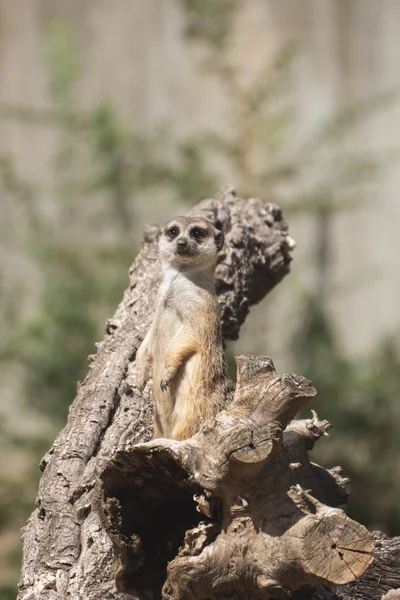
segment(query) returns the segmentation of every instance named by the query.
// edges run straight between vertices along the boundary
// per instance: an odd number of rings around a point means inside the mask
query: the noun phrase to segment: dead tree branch
[[[24,551],[19,600],[53,600],[62,598],[99,600],[120,599],[125,596],[117,592],[114,579],[111,543],[101,525],[97,514],[92,508],[96,478],[108,460],[128,444],[146,441],[151,438],[153,409],[150,385],[144,395],[137,390],[134,364],[135,354],[152,318],[160,276],[155,239],[157,227],[147,227],[142,248],[130,271],[130,284],[113,318],[107,324],[105,337],[96,355],[91,357],[87,378],[78,385],[77,397],[71,406],[67,424],[41,463],[43,473],[34,510],[22,532]],[[288,273],[292,243],[287,233],[287,226],[278,207],[255,200],[242,200],[229,191],[217,200],[207,200],[198,205],[195,211],[210,219],[225,232],[226,245],[216,271],[224,334],[227,339],[235,339],[251,305],[258,302]]]
[[[310,419],[290,422],[299,410],[314,394],[314,388],[301,376],[277,376],[268,358],[239,358],[239,377],[234,403],[190,440],[183,442],[151,441],[153,410],[151,385],[142,394],[138,389],[135,374],[135,355],[152,318],[160,277],[155,241],[156,227],[147,227],[139,256],[130,270],[130,284],[113,318],[108,321],[104,339],[90,360],[88,373],[71,405],[68,422],[41,463],[42,474],[35,509],[22,532],[24,553],[18,600],[129,600],[136,589],[138,600],[156,599],[163,587],[164,598],[281,598],[303,583],[303,588],[292,596],[298,600],[321,598],[375,600],[399,585],[400,557],[398,542],[376,537],[375,562],[357,582],[345,584],[366,568],[371,559],[372,539],[363,527],[348,519],[338,507],[348,499],[339,467],[328,471],[309,461],[308,452],[330,426],[315,415]],[[226,244],[216,271],[224,338],[235,340],[251,306],[261,300],[288,272],[293,244],[278,207],[255,200],[242,200],[229,191],[219,199],[202,202],[194,209],[225,231]],[[323,591],[322,584],[339,584],[335,592]]]

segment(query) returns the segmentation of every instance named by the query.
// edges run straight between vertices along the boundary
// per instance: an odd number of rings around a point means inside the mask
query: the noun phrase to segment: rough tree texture
[[[130,285],[114,317],[107,323],[105,339],[99,346],[97,354],[91,357],[88,375],[83,383],[79,384],[77,397],[71,407],[68,422],[41,463],[43,474],[34,511],[23,530],[24,555],[20,585],[19,600],[115,600],[127,600],[133,597],[117,590],[114,578],[112,541],[100,521],[98,512],[99,500],[98,475],[106,472],[112,458],[130,451],[133,444],[146,442],[151,438],[153,411],[150,385],[142,394],[137,390],[134,361],[136,352],[152,318],[160,276],[155,240],[156,227],[150,227],[146,230],[142,249],[130,272]],[[278,208],[255,200],[241,200],[228,192],[219,199],[206,201],[197,206],[195,211],[209,218],[225,232],[226,245],[216,271],[224,334],[227,339],[235,339],[251,305],[260,301],[289,271],[291,240]],[[383,540],[375,549],[375,561],[355,587],[348,585],[343,588],[344,595],[324,596],[331,598],[353,598],[362,600],[377,599],[393,588],[400,587],[391,565],[400,563],[399,542]],[[329,487],[321,469],[316,476],[315,468],[303,459],[307,451],[303,448],[297,476],[321,503],[329,504],[318,485],[328,486],[330,494],[338,493],[334,506],[345,498],[339,474],[331,473],[330,479],[339,482]],[[211,524],[206,522],[197,535],[184,542],[191,552],[213,533]],[[206,492],[198,494],[198,506],[213,518],[219,507],[210,503]],[[286,432],[285,453],[300,452],[300,445],[290,444],[290,436],[303,435],[295,430],[305,424],[299,421],[290,435],[290,429]],[[322,589],[309,586],[295,596],[299,600],[321,597]],[[293,490],[294,502],[304,502],[312,513],[313,502],[306,496]],[[158,536],[167,522],[154,515]],[[174,568],[176,561],[172,561],[169,589],[173,590]],[[257,438],[267,454],[269,444]],[[174,554],[160,557],[163,561],[174,558]],[[192,518],[192,501],[190,497],[189,517]],[[185,530],[188,515],[183,512]],[[172,539],[172,550],[179,542]],[[171,549],[168,545],[164,550],[168,553]],[[313,503],[316,511],[320,505]]]
[[[95,356],[91,357],[88,375],[83,383],[78,384],[77,397],[71,407],[67,424],[41,462],[41,468],[44,472],[40,483],[35,510],[23,530],[24,555],[19,600],[82,599],[106,600],[126,597],[116,591],[112,567],[111,543],[92,507],[96,477],[108,460],[127,444],[146,441],[151,437],[153,413],[151,386],[142,394],[136,387],[134,363],[136,351],[152,319],[160,277],[155,238],[157,227],[150,227],[146,230],[142,249],[130,271],[130,284],[116,313],[106,326],[106,335]],[[223,333],[226,339],[235,339],[251,305],[260,301],[289,271],[291,240],[287,234],[287,226],[278,207],[255,200],[237,199],[232,191],[227,191],[220,199],[201,202],[194,210],[208,218],[224,231],[226,242],[224,252],[220,255],[216,273],[222,316]]]
[[[335,596],[335,600],[380,600],[383,596],[385,600],[400,600],[400,537],[396,537],[391,539],[380,532],[374,532],[373,536],[375,548],[373,564],[362,577],[351,585],[344,586],[338,590]]]
[[[186,441],[156,440],[119,451],[101,473],[98,512],[114,546],[116,581],[119,590],[147,598],[159,598],[161,590],[164,600],[266,600],[270,598],[285,598],[305,584],[345,584],[362,575],[372,561],[372,534],[335,507],[346,500],[345,481],[336,471],[328,471],[309,462],[307,453],[331,425],[314,414],[313,419],[289,423],[296,413],[316,392],[307,380],[298,376],[278,376],[269,357],[237,357],[238,372],[235,396],[230,406],[213,420],[205,423],[198,434]]]

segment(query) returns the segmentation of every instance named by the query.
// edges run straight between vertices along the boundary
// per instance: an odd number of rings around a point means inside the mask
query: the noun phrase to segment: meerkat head
[[[224,241],[224,237],[223,233],[215,228],[211,222],[204,218],[200,217],[178,217],[168,222],[163,228],[162,226],[157,235],[160,259],[163,264],[175,267],[186,267],[201,270],[206,269],[215,265],[218,251],[222,248]]]

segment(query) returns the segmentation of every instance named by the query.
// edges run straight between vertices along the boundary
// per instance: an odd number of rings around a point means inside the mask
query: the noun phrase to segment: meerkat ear
[[[214,236],[216,246],[218,251],[219,251],[223,248],[224,242],[224,235],[222,231],[216,230],[215,237]]]

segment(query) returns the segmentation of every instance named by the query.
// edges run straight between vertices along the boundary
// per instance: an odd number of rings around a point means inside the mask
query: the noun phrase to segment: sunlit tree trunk
[[[120,486],[112,466],[120,469],[122,456],[129,461],[136,444],[150,452],[153,414],[153,400],[149,385],[143,394],[138,390],[135,374],[135,354],[152,319],[160,276],[156,244],[156,226],[145,229],[142,248],[130,271],[130,284],[113,318],[107,322],[105,335],[96,355],[89,357],[89,369],[86,379],[78,385],[77,397],[71,406],[67,423],[41,462],[42,476],[34,510],[22,532],[24,553],[18,600],[94,600],[129,599],[140,586],[131,584],[126,569],[139,573],[144,563],[140,548],[140,531],[130,531],[129,544],[107,511],[116,515],[122,505],[118,497]],[[287,425],[304,401],[314,394],[310,384],[301,378],[278,377],[268,361],[255,358],[240,363],[236,398],[228,412],[196,437],[173,448],[168,441],[160,451],[161,460],[148,478],[150,463],[146,462],[130,477],[126,472],[123,479],[131,488],[140,485],[141,473],[150,480],[145,488],[158,494],[157,484],[176,462],[174,485],[180,486],[182,469],[191,474],[200,512],[216,524],[221,506],[237,513],[233,491],[224,485],[224,466],[210,459],[225,454],[230,468],[234,465],[234,488],[247,487],[250,495],[259,492],[256,514],[263,519],[263,493],[272,510],[292,506],[289,521],[296,514],[302,515],[295,530],[285,536],[275,531],[265,537],[265,547],[273,552],[278,546],[301,564],[322,583],[329,581],[340,583],[351,579],[341,578],[341,552],[349,555],[349,568],[355,576],[363,571],[370,558],[371,543],[368,531],[356,524],[348,528],[349,536],[344,550],[334,548],[312,533],[312,522],[319,516],[323,527],[339,532],[353,522],[333,507],[344,501],[343,482],[338,471],[327,474],[340,493],[333,501],[327,490],[315,490],[315,469],[306,456],[313,436],[318,437],[328,426],[316,418]],[[293,243],[278,207],[255,200],[242,200],[229,189],[220,199],[201,202],[193,211],[208,218],[225,232],[226,244],[220,255],[216,273],[223,331],[226,339],[236,339],[251,305],[257,303],[288,273]],[[209,566],[199,558],[214,524],[201,525],[198,535],[186,527],[185,511],[176,513],[155,511],[149,525],[161,528],[173,518],[182,519],[179,535],[168,548],[175,550],[183,543],[181,558],[168,555],[161,560],[170,561],[168,580],[163,593],[165,598],[210,598],[210,588],[215,589],[215,598],[226,598],[223,585],[215,587],[209,576]],[[281,568],[271,569],[266,554],[263,576],[258,579],[253,598],[269,598],[272,591],[282,597],[299,583],[314,583],[316,579],[299,576],[297,566],[286,578]],[[223,489],[214,496],[208,481],[195,481],[199,467],[193,448],[201,449],[200,439],[204,445],[200,456],[204,463],[201,472],[212,471],[216,489]],[[379,582],[373,585],[382,593],[400,584],[395,573],[389,575],[378,562]],[[281,500],[270,498],[271,490],[260,477],[259,466],[268,460],[270,482],[279,481]],[[229,581],[230,564],[220,540],[221,552],[215,550],[214,563]],[[185,583],[191,557],[199,567],[197,583],[192,593]],[[316,538],[321,542],[327,566],[325,570],[312,558]],[[293,549],[297,531],[303,540],[298,556]],[[329,579],[330,560],[337,564],[338,577]],[[242,577],[251,576],[253,565],[250,556]],[[160,570],[154,569],[152,577],[161,590]],[[142,600],[152,597],[143,588],[135,595]],[[277,394],[263,394],[273,380]],[[193,502],[193,490],[189,485],[185,498]],[[163,470],[162,454],[165,450],[169,467]],[[107,487],[107,474],[112,472],[113,484]],[[300,468],[297,486],[292,471]],[[247,535],[255,539],[250,521]],[[376,595],[356,595],[368,600]],[[376,551],[389,546],[383,541]],[[281,434],[286,425],[286,443]],[[138,552],[131,551],[136,539]],[[181,453],[187,444],[187,458]],[[144,517],[138,525],[147,527]],[[198,558],[195,545],[201,545]],[[156,559],[148,554],[146,561]]]

